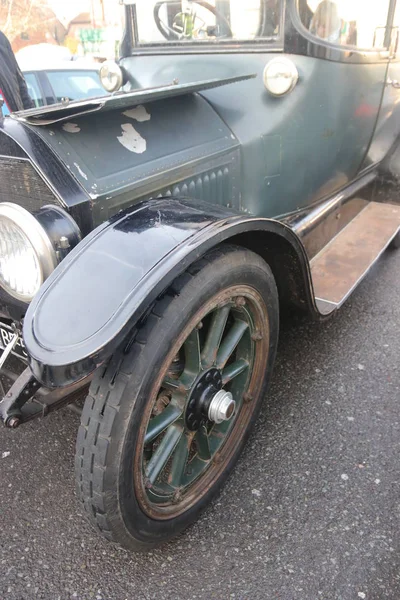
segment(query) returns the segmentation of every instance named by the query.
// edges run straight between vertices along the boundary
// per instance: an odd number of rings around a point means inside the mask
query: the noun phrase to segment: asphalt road
[[[74,495],[73,458],[78,417],[66,409],[15,431],[0,430],[1,525],[0,538],[0,599],[88,600],[194,599],[371,600],[400,600],[399,478],[400,434],[399,412],[400,390],[400,253],[386,253],[364,283],[335,318],[322,326],[302,320],[286,320],[282,325],[280,351],[271,390],[257,426],[239,464],[218,500],[207,510],[201,520],[175,542],[147,555],[134,555],[104,542],[85,522]]]

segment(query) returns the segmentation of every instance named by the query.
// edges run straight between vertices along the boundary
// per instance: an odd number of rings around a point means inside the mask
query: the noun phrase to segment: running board
[[[363,279],[400,230],[400,206],[372,202],[352,220],[311,262],[311,269],[316,303],[321,315],[327,315],[340,307]]]

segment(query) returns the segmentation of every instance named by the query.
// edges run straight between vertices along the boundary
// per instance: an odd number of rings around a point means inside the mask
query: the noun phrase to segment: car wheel
[[[256,419],[270,379],[277,347],[279,314],[277,289],[270,268],[257,254],[235,246],[220,246],[190,267],[155,305],[140,328],[114,355],[107,366],[96,373],[84,406],[76,450],[76,473],[78,494],[91,520],[107,538],[134,550],[143,550],[169,540],[187,527],[216,494],[233,467]]]

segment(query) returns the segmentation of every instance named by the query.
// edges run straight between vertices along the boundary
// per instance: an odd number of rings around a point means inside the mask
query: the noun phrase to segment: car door
[[[291,94],[297,98],[294,115],[290,117],[291,127],[286,129],[282,142],[286,160],[281,171],[284,177],[280,180],[291,198],[296,193],[296,187],[300,187],[298,206],[309,204],[331,194],[350,183],[368,166],[365,161],[379,116],[389,60],[388,20],[392,4],[391,0],[291,0],[288,5],[288,27],[284,50],[289,53],[300,74],[299,83]]]
[[[226,89],[213,90],[205,94],[232,128],[242,143],[243,151],[243,194],[246,198],[246,209],[253,213],[268,216],[282,215],[303,208],[335,193],[356,179],[365,167],[365,162],[378,119],[389,61],[389,49],[386,35],[391,4],[391,0],[288,0],[286,7],[283,55],[298,70],[299,80],[288,93],[276,98],[265,90],[265,67],[278,56],[270,51],[263,54],[259,47],[252,55],[244,54],[240,58],[225,56],[219,62],[232,71],[233,63],[244,72],[255,72],[257,78],[232,90],[228,98]],[[326,5],[330,8],[325,15],[326,23],[322,25]]]

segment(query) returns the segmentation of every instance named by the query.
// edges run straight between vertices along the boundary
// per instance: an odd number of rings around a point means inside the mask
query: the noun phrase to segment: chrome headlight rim
[[[266,65],[264,69],[263,76],[264,85],[267,90],[272,96],[277,98],[285,96],[294,90],[299,80],[299,73],[296,66],[292,60],[284,56],[279,56],[271,59]],[[279,78],[285,85],[278,91],[275,86],[276,82]],[[274,73],[277,68],[279,70]]]
[[[116,62],[111,60],[106,60],[108,61],[103,62],[100,68],[99,73],[100,80],[101,84],[106,91],[110,93],[113,93],[119,90],[122,86],[124,82],[124,76],[123,72],[121,68]]]
[[[41,279],[39,287],[55,269],[58,263],[56,251],[46,231],[35,217],[28,211],[24,208],[16,204],[8,202],[4,202],[0,204],[0,218],[10,222],[15,226],[32,247],[33,251],[36,255],[41,274]],[[0,280],[0,285],[9,295],[25,303],[29,303],[33,298],[35,294],[30,296],[20,294],[9,286],[1,277]]]

